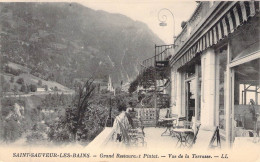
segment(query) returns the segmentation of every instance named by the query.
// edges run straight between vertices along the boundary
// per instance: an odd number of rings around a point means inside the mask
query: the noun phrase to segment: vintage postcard
[[[260,16],[260,1],[201,1],[151,0],[91,0],[39,1],[0,1],[0,162],[55,161],[150,161],[221,161],[225,162],[236,161],[260,162]]]

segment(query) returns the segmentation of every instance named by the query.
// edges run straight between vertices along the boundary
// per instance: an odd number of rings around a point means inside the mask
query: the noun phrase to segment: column
[[[183,109],[185,110],[185,106],[183,106],[183,102],[182,97],[183,99],[183,92],[182,94],[183,88],[183,84],[181,84],[185,81],[182,79],[182,75],[181,72],[176,71],[176,107],[174,111],[177,115],[178,113],[178,116],[183,116],[185,115],[185,111],[183,111],[181,110]]]
[[[216,65],[215,60],[216,56],[214,50],[212,49],[207,49],[202,55],[201,59],[202,75],[202,85],[201,114],[201,126],[204,127],[212,127],[216,125],[215,120],[216,120],[215,107],[215,98],[216,92],[215,94],[216,72]]]

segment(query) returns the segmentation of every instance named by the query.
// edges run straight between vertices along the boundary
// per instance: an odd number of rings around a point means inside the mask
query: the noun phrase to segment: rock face
[[[31,73],[42,78],[53,80],[68,86],[71,84],[73,78],[86,78],[92,76],[96,78],[105,79],[110,74],[114,82],[120,83],[122,80],[127,81],[132,79],[138,74],[138,62],[154,55],[154,44],[164,44],[144,23],[132,20],[124,15],[107,13],[103,11],[96,11],[88,8],[76,3],[0,3],[1,57],[31,69]]]

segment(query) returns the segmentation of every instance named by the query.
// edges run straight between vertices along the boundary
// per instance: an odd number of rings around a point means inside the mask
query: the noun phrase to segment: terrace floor
[[[145,135],[144,139],[146,144],[144,147],[140,144],[138,147],[134,146],[131,146],[130,149],[134,148],[136,150],[152,150],[156,151],[161,150],[167,150],[171,151],[171,150],[176,148],[176,144],[178,140],[177,137],[173,137],[168,135],[164,136],[161,136],[161,134],[167,129],[164,127],[159,127],[161,128],[155,127],[145,127],[144,130]],[[110,149],[117,149],[121,150],[128,149],[120,142],[109,141],[106,145],[105,148]],[[101,138],[98,140],[100,140],[105,138]],[[98,144],[97,144],[95,145],[100,145]],[[90,146],[93,147],[93,145]]]
[[[176,137],[168,136],[161,136],[161,134],[167,129],[163,127],[160,128],[156,127],[146,127],[145,129],[144,127],[145,136],[145,140],[147,143],[147,148],[151,148],[155,149],[156,148],[171,149],[176,148],[176,144],[178,140],[177,139]]]

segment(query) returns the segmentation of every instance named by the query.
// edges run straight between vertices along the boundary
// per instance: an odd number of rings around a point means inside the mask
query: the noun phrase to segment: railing
[[[170,44],[172,45],[158,45],[160,46],[155,45],[155,61],[163,61],[167,60],[167,58],[173,53],[169,52],[171,51],[169,50],[174,48],[174,44]]]
[[[121,143],[117,141],[117,133],[121,132],[125,132],[130,128],[130,124],[129,123],[126,115],[125,112],[122,112],[121,114],[116,117],[114,122],[113,127],[105,127],[105,128],[92,142],[87,145],[87,148],[92,148],[90,149],[103,147],[109,145],[115,145],[116,143],[124,147],[125,146],[127,145],[129,139],[126,138],[128,137],[123,136],[122,139]]]
[[[158,45],[160,46],[155,45],[155,54],[154,56],[144,60],[141,64],[140,62],[141,70],[141,75],[150,68],[150,70],[154,70],[152,71],[156,72],[156,68],[158,64],[157,63],[163,64],[161,63],[164,61],[168,61],[170,57],[173,53],[174,52],[169,50],[173,49],[172,50],[174,49],[174,44],[170,44],[172,45]],[[165,64],[167,64],[166,62]],[[155,73],[154,75],[156,75]]]
[[[158,61],[164,61],[173,53],[169,50],[174,48],[174,45],[172,44],[170,45],[158,45],[160,46],[155,45],[155,54],[154,56],[144,60],[141,65],[141,66],[146,68],[151,67],[155,67],[155,62]]]
[[[186,41],[190,39],[190,38],[197,30],[201,25],[205,19],[207,15],[208,15],[210,11],[211,13],[213,8],[212,5],[216,7],[222,1],[216,2],[218,1],[210,2],[200,2],[190,18],[186,23],[181,32],[176,38],[175,43],[176,48],[175,49],[175,53],[178,52],[185,43]],[[212,3],[214,4],[211,4]]]

